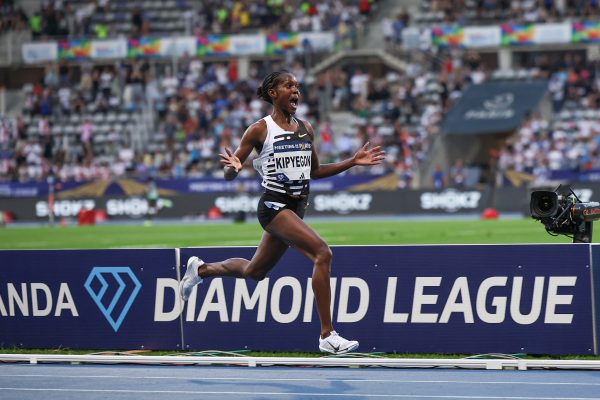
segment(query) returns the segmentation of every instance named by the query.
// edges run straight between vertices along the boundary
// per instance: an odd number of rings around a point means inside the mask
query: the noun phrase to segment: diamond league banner
[[[157,285],[164,294],[167,283],[176,288],[175,249],[140,249],[136,250],[58,250],[36,251],[0,251],[0,347],[45,348],[123,349],[178,349],[181,343],[181,331],[179,321],[155,323],[153,316]],[[164,303],[167,308],[175,296],[170,296]]]
[[[594,344],[590,272],[589,245],[559,245],[405,246],[333,247],[332,288],[332,315],[335,329],[343,336],[360,341],[360,352],[473,353],[594,354]],[[230,278],[207,278],[193,293],[182,311],[185,347],[191,349],[318,351],[319,322],[311,286],[312,263],[294,250],[289,250],[265,280],[259,282]],[[181,259],[185,262],[189,256],[196,255],[208,262],[234,257],[251,258],[255,248],[199,248],[181,250]]]
[[[266,278],[259,282],[228,277],[205,279],[184,305],[179,301],[174,249],[0,251],[0,346],[30,348],[237,350],[318,351],[319,322],[311,286],[312,263],[294,250],[289,250]],[[361,352],[584,354],[598,353],[594,343],[590,246],[585,244],[552,245],[342,246],[333,246],[332,289],[332,315],[335,328],[344,336],[359,340]],[[234,257],[252,258],[255,247],[181,249],[181,265],[193,254],[209,262]]]

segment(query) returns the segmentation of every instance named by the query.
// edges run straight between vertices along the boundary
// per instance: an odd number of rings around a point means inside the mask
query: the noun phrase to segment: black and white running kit
[[[285,131],[270,116],[264,117],[267,127],[268,133],[259,156],[254,161],[254,166],[263,177],[262,186],[269,190],[290,195],[308,195],[311,169],[312,143],[312,138],[301,121],[297,121],[299,128],[297,132]]]
[[[312,152],[312,138],[301,121],[296,120],[299,126],[298,132],[284,131],[269,115],[264,118],[267,126],[267,136],[260,153],[253,163],[263,178],[262,185],[266,190],[259,203],[258,210],[259,221],[264,229],[281,210],[289,208],[302,218],[306,207],[311,170]]]

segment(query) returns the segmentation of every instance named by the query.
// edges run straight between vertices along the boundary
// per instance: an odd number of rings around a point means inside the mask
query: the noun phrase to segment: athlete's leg
[[[267,231],[304,254],[314,263],[312,278],[312,286],[316,302],[321,324],[321,337],[323,338],[329,335],[333,329],[330,308],[331,297],[330,278],[330,273],[332,257],[332,253],[329,247],[325,241],[295,213],[289,209],[285,209],[279,213],[266,228]]]
[[[252,259],[248,260],[243,258],[232,258],[218,262],[206,263],[199,267],[199,272],[200,277],[223,276],[228,276],[260,280],[264,279],[267,274],[276,264],[283,255],[289,246],[280,239],[274,236],[268,232],[264,232],[263,236]]]

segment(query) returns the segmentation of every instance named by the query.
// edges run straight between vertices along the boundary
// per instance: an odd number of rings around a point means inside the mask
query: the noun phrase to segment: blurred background
[[[254,91],[267,73],[284,68],[294,73],[302,86],[302,102],[296,114],[314,126],[321,162],[335,162],[351,156],[366,141],[382,146],[388,155],[383,165],[372,168],[355,168],[340,176],[312,183],[311,215],[483,215],[492,219],[502,215],[527,215],[530,190],[567,183],[575,187],[582,201],[590,201],[600,190],[600,73],[600,2],[596,0],[333,0],[259,0],[255,1],[211,0],[50,0],[38,1],[0,0],[0,213],[3,222],[93,223],[121,219],[244,219],[255,210],[261,188],[259,178],[249,162],[236,181],[224,182],[218,155],[226,147],[236,148],[246,127],[270,112],[270,105],[257,99]]]

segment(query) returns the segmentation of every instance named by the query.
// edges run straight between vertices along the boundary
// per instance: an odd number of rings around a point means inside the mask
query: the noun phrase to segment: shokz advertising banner
[[[0,344],[5,347],[44,348],[231,350],[317,351],[320,326],[311,277],[313,264],[296,250],[289,250],[266,277],[259,282],[229,277],[208,278],[195,288],[190,299],[184,303],[179,300],[175,250],[139,249],[135,250],[25,251],[1,251],[0,257]],[[595,344],[590,254],[589,244],[561,245],[404,246],[334,246],[330,306],[334,327],[342,336],[360,341],[359,351],[462,353],[596,354]],[[255,251],[254,247],[224,248],[181,248],[180,265],[195,254],[209,263],[240,257],[251,259]]]

